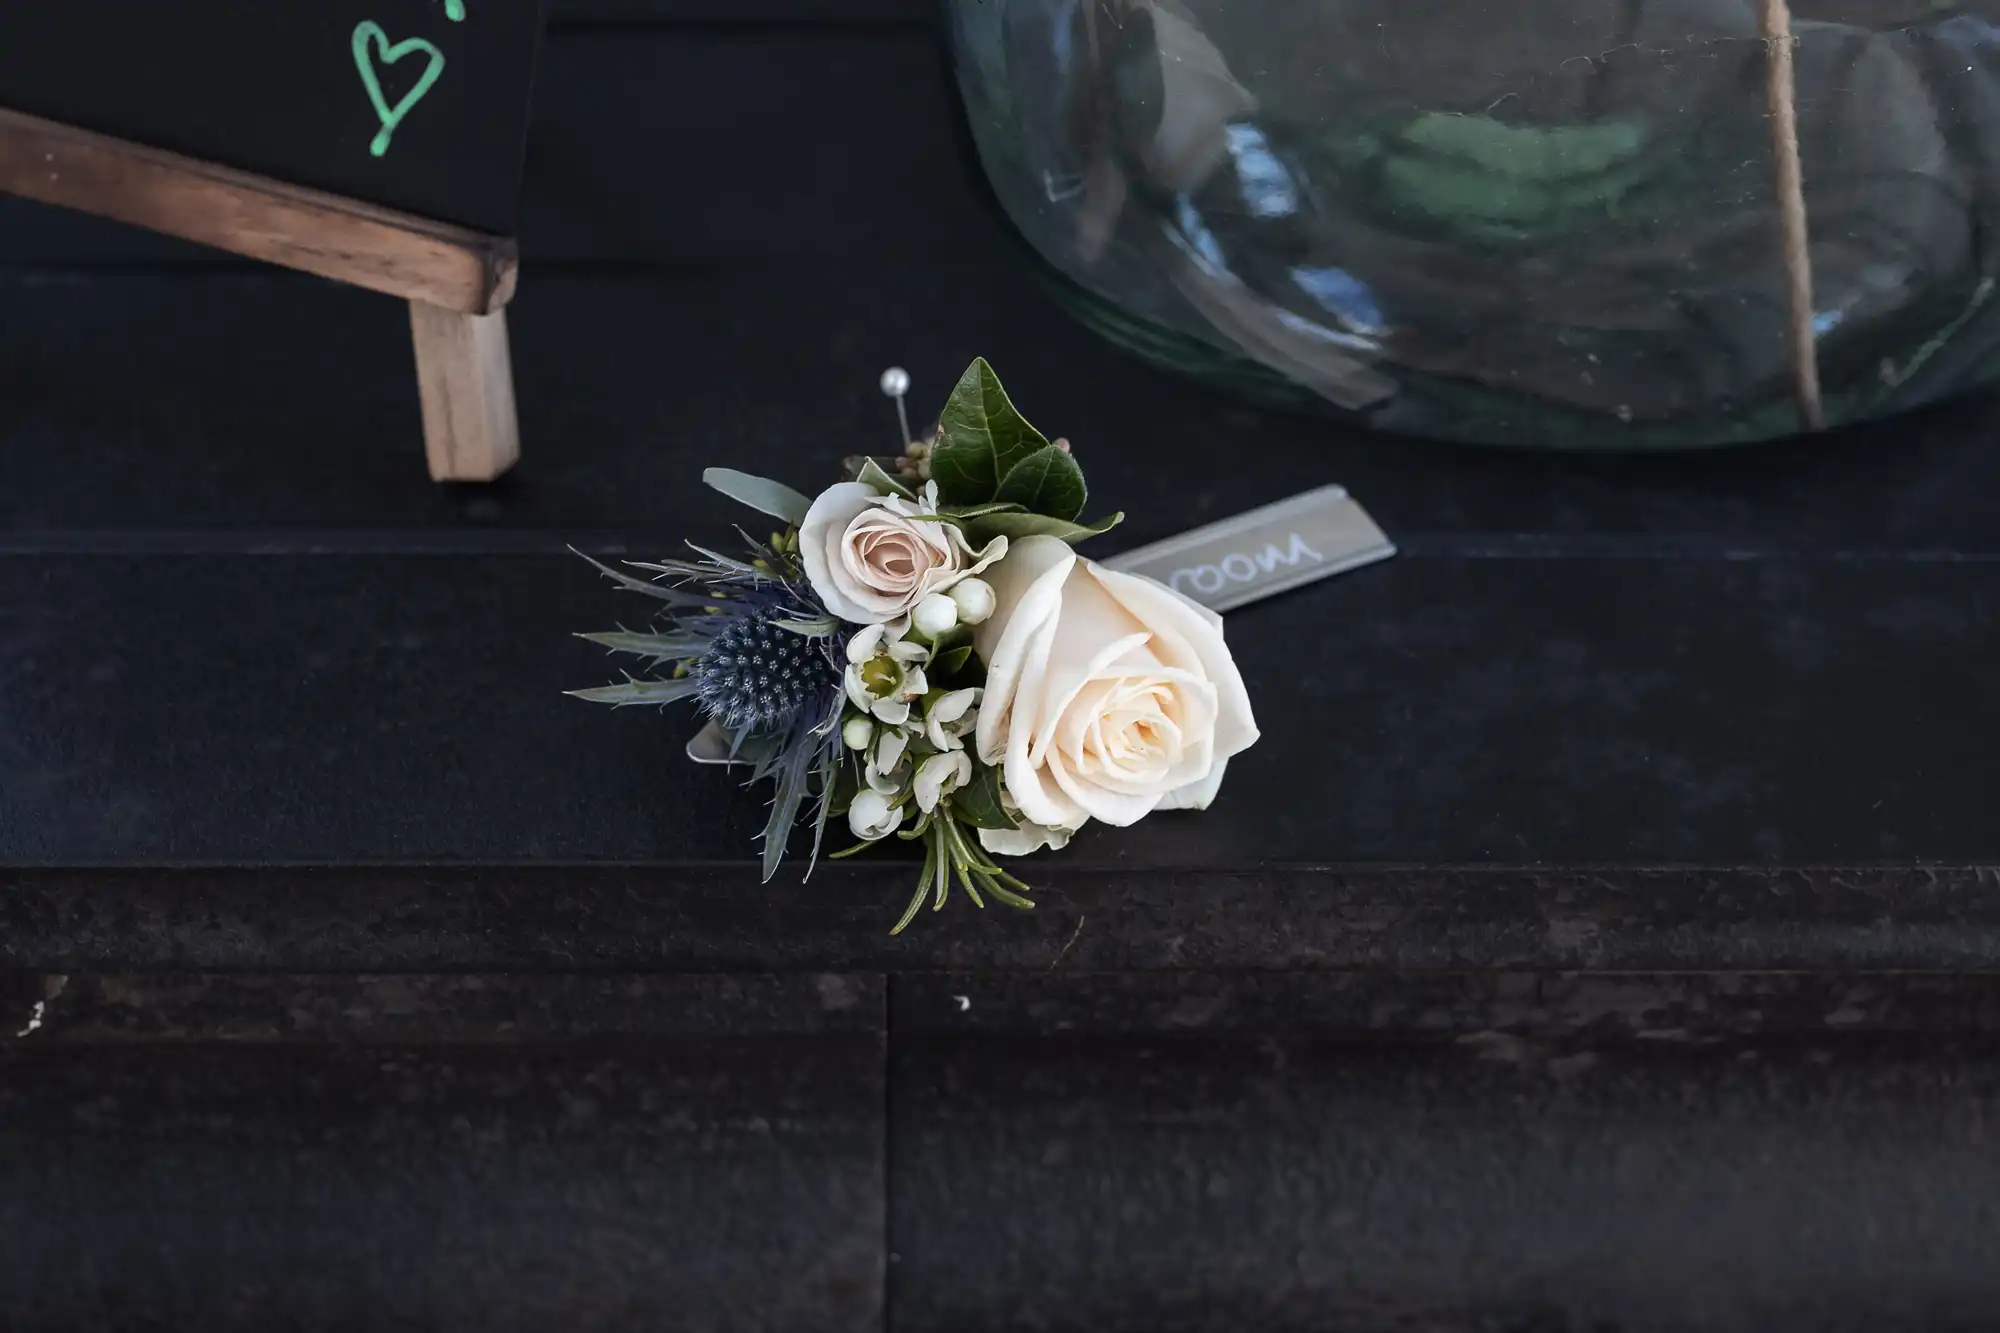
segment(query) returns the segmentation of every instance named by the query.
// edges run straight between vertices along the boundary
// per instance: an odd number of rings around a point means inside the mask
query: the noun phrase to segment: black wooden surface
[[[270,4],[260,0],[65,0],[9,5],[0,11],[0,106],[288,181],[499,234],[514,232],[529,100],[547,0],[462,0],[462,19],[448,18],[445,0],[336,0],[308,5]],[[361,68],[364,53],[384,108],[401,116],[374,153],[386,119],[371,101]],[[363,41],[358,28],[371,22],[376,35]]]
[[[1249,410],[1149,372],[1069,324],[1015,265],[954,137],[945,72],[921,6],[575,0],[557,5],[530,138],[515,339],[526,459],[499,487],[439,490],[422,479],[404,321],[395,303],[19,204],[0,204],[0,1281],[0,1323],[19,1328],[1450,1329],[1980,1327],[1997,1298],[1992,1125],[2000,1109],[2000,838],[1993,820],[2000,408],[1970,401],[1852,435],[1719,455],[1614,461],[1437,448]],[[866,858],[756,883],[757,796],[678,758],[689,720],[594,711],[558,691],[603,680],[612,664],[566,635],[634,614],[563,548],[650,554],[729,521],[695,479],[717,461],[810,485],[836,455],[891,438],[878,370],[905,363],[926,409],[974,353],[990,356],[1038,423],[1071,437],[1133,544],[1332,480],[1347,483],[1403,546],[1400,559],[1234,615],[1229,630],[1266,727],[1210,814],[1091,834],[1035,871],[1044,905],[1027,917],[955,906],[889,939],[910,867]]]
[[[290,977],[267,979],[184,976],[74,978],[57,997],[67,1018],[43,1040],[0,1056],[0,1213],[14,1237],[0,1252],[9,1327],[734,1328],[860,1329],[880,1326],[882,1209],[881,979],[799,975],[783,979]]]

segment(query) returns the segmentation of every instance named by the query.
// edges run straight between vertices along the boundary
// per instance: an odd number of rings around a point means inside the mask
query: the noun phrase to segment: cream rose
[[[933,482],[917,500],[882,494],[864,483],[839,483],[815,498],[799,531],[800,552],[811,585],[829,611],[843,620],[864,624],[884,623],[910,613],[925,596],[950,592],[956,584],[979,573],[1004,556],[1008,542],[1001,536],[976,553],[956,526],[938,519],[936,486]]]
[[[1220,617],[1155,581],[1109,570],[1077,556],[1065,543],[1047,536],[1022,539],[986,577],[997,593],[998,610],[975,631],[975,648],[989,669],[975,739],[981,761],[1002,766],[1008,793],[1026,822],[1041,829],[1024,843],[1052,842],[1091,819],[1124,827],[1159,808],[1205,808],[1217,793],[1227,760],[1255,743],[1259,734],[1241,677],[1224,642]]]

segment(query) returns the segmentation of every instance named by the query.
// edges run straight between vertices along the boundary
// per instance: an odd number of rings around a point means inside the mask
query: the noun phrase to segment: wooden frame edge
[[[248,173],[0,108],[0,192],[89,213],[346,283],[465,314],[490,315],[512,300],[518,276],[518,249],[514,241]]]

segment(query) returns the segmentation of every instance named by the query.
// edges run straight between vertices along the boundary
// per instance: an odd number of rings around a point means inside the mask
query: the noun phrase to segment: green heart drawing
[[[443,72],[446,59],[439,48],[426,40],[415,37],[392,45],[380,24],[370,20],[358,24],[352,35],[352,52],[365,88],[383,126],[371,144],[370,153],[379,158],[387,152],[396,128],[431,89]],[[423,52],[428,58],[428,65],[412,90],[392,107],[386,99],[376,67],[376,55],[370,43],[380,50],[380,60],[383,65],[393,65],[412,53]]]

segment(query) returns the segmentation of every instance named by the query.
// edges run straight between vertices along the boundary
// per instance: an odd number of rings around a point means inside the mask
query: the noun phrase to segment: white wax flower
[[[977,723],[977,714],[973,711],[983,692],[974,687],[944,694],[927,707],[924,720],[926,737],[938,751],[961,750],[964,746],[963,738]]]
[[[900,792],[905,780],[894,775],[902,765],[908,743],[908,735],[898,730],[884,728],[866,761],[864,771],[865,780],[871,788],[892,796]]]
[[[855,708],[892,727],[901,727],[910,718],[912,702],[929,690],[922,664],[930,659],[929,647],[906,638],[907,620],[869,626],[854,635],[847,648],[849,664],[844,675],[844,690]]]
[[[843,726],[842,733],[843,742],[847,748],[855,750],[866,750],[872,742],[875,726],[868,716],[854,716],[847,719]]]
[[[919,765],[914,779],[914,793],[919,808],[926,813],[933,811],[944,797],[963,787],[972,778],[973,768],[969,755],[962,749],[932,756]]]

